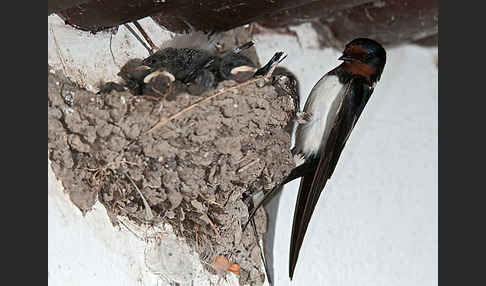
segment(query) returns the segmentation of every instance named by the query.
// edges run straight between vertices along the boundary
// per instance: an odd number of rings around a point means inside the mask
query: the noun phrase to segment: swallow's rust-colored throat
[[[351,74],[355,75],[359,75],[364,77],[367,78],[374,74],[375,73],[375,69],[374,69],[370,66],[364,63],[357,61],[346,61],[342,63],[342,66],[343,70]]]

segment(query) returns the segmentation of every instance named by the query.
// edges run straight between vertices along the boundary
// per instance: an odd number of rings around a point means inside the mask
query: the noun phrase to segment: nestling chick
[[[246,43],[232,50],[219,52],[210,40],[204,40],[200,33],[194,33],[194,38],[198,39],[198,45],[193,41],[189,41],[191,35],[178,37],[168,42],[158,51],[144,59],[132,59],[126,63],[118,74],[123,80],[122,84],[108,83],[100,87],[100,92],[105,93],[115,89],[119,90],[123,87],[127,88],[132,94],[148,96],[152,98],[165,98],[174,90],[173,85],[177,85],[190,94],[197,95],[217,86],[219,82],[226,80],[233,80],[239,83],[246,81],[256,76],[263,76],[282,59],[283,53],[277,53],[264,68],[258,69],[249,57],[242,53],[254,45],[252,41]]]

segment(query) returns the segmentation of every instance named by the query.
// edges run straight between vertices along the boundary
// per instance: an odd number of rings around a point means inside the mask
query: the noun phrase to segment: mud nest
[[[290,135],[284,129],[292,119],[294,112],[294,103],[286,90],[279,87],[279,75],[263,85],[255,82],[231,89],[236,83],[232,81],[223,81],[214,89],[197,96],[176,92],[172,101],[154,101],[125,92],[112,91],[108,94],[95,94],[78,88],[61,74],[48,72],[48,153],[54,173],[61,181],[72,202],[84,213],[88,212],[97,199],[105,206],[112,222],[117,223],[116,216],[124,216],[139,224],[169,223],[179,237],[184,237],[188,245],[198,254],[204,265],[209,265],[216,256],[223,256],[241,267],[240,284],[262,285],[263,281],[259,244],[250,226],[242,233],[242,226],[248,219],[248,200],[254,192],[270,189],[282,180],[295,166],[290,150]],[[199,100],[226,89],[223,94],[201,104],[148,133],[156,124]],[[255,217],[257,233],[260,239],[266,230],[266,217],[262,208]]]

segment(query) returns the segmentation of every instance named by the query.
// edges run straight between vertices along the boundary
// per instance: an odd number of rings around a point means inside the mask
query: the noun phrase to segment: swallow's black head
[[[343,54],[339,59],[345,62],[344,69],[353,74],[357,74],[369,78],[373,82],[378,81],[384,68],[386,61],[386,51],[379,43],[371,39],[363,38],[358,38],[348,43],[345,48]]]

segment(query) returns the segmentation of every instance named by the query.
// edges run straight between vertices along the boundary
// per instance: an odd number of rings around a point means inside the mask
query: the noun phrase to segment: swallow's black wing
[[[292,279],[300,249],[311,217],[320,195],[327,181],[331,176],[346,142],[373,90],[369,85],[359,78],[353,79],[348,83],[346,91],[332,128],[326,141],[323,146],[324,150],[319,160],[315,173],[304,175],[301,181],[295,210],[291,238],[289,272],[289,277]]]

